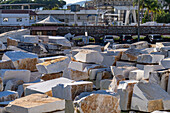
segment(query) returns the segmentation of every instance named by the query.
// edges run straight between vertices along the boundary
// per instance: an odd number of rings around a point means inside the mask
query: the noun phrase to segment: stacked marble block
[[[45,81],[53,79],[62,77],[63,72],[66,68],[67,70],[68,65],[70,61],[70,58],[66,56],[57,56],[53,57],[49,57],[41,58],[39,59],[39,63],[36,65],[38,72],[42,74],[41,79],[41,80]]]

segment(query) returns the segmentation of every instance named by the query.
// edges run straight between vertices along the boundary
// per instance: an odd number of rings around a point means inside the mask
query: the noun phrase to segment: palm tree
[[[144,9],[146,8],[148,11],[147,10],[148,14],[148,18],[149,17],[149,13],[151,10],[151,20],[155,19],[154,18],[154,13],[156,13],[158,9],[159,7],[160,9],[160,5],[159,5],[157,0],[140,0],[140,9],[142,10],[141,14],[143,18]],[[138,3],[138,0],[134,0],[134,4]]]

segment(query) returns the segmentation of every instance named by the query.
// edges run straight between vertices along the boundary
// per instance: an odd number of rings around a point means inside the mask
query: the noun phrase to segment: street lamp
[[[140,39],[140,0],[138,0],[138,42]]]

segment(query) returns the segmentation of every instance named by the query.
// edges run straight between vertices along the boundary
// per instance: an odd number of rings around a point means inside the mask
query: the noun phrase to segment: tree
[[[54,9],[58,9],[63,7],[66,3],[65,1],[61,0],[33,0],[35,1],[31,0],[9,0],[1,2],[3,0],[0,0],[0,3],[3,4],[10,4],[25,3],[34,3],[43,4],[44,5],[44,9],[48,9],[49,10]]]
[[[160,7],[160,5],[157,0],[140,0],[140,9],[142,10],[141,13],[142,18],[143,17],[147,17],[147,20],[149,20],[149,16],[151,12],[151,20],[154,20],[154,16],[159,9]],[[138,0],[135,0],[134,3],[135,4],[139,3],[138,2]],[[147,16],[143,14],[149,14]],[[146,10],[144,12],[144,9],[148,9]]]

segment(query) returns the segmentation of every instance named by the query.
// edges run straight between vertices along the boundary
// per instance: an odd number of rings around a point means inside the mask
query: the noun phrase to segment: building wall
[[[36,15],[35,17],[34,15],[32,20],[30,20],[30,15],[28,14],[0,14],[0,25],[3,26],[29,26],[34,23],[36,22]],[[5,18],[9,20],[5,22],[6,21],[3,21]],[[19,18],[23,21],[17,21],[18,18],[19,20]]]
[[[70,25],[73,24],[74,24],[74,12],[72,12],[69,10],[64,11],[62,10],[42,10],[44,11],[37,12],[38,16],[38,20],[40,21],[46,18],[50,15],[57,19]],[[84,25],[86,22],[88,26],[91,23],[95,23],[95,15],[97,14],[97,10],[81,10],[81,11],[76,13],[77,17],[77,24],[80,25]],[[89,16],[90,15],[92,16]]]

